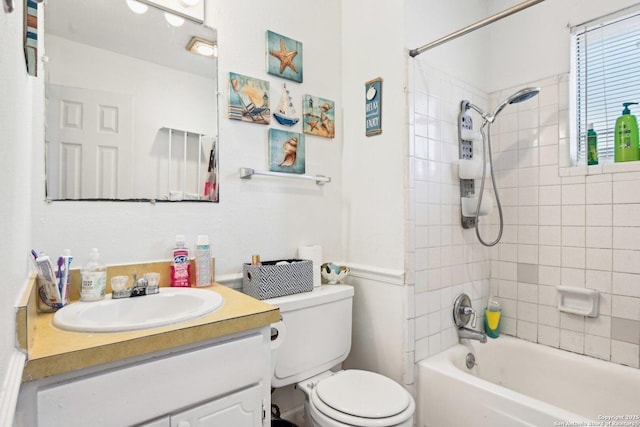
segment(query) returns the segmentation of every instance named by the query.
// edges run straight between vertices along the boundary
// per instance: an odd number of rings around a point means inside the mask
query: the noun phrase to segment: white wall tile
[[[585,205],[585,184],[572,184],[570,185],[562,185],[562,205]]]
[[[560,313],[557,307],[548,306],[542,305],[538,305],[538,321],[539,325],[543,325],[550,326],[557,328],[560,326]]]
[[[586,185],[586,203],[593,205],[594,204],[608,204],[612,203],[612,186],[611,182],[601,182],[589,183],[589,181]]]
[[[561,206],[557,205],[553,205],[551,206],[539,206],[538,211],[538,222],[540,226],[554,225],[558,226],[562,224],[562,210]]]
[[[612,313],[614,313],[616,317],[633,320],[640,321],[640,298],[627,296],[612,295]]]
[[[586,227],[586,246],[592,248],[612,248],[613,234],[613,227]]]
[[[623,250],[613,249],[613,271],[619,272],[634,273],[640,273],[640,251],[628,250]]]
[[[586,225],[586,210],[584,205],[570,205],[564,206],[563,204],[562,209],[562,226],[582,226]]]
[[[577,353],[584,353],[584,333],[572,331],[568,330],[562,329],[560,331],[560,348]]]
[[[613,227],[613,249],[621,249],[640,250],[640,227],[619,227],[615,226],[617,227]]]
[[[547,185],[545,186],[540,186],[539,192],[539,196],[538,200],[540,205],[561,205],[561,185]]]
[[[540,265],[551,266],[561,266],[561,246],[546,246],[540,245],[538,250],[539,254],[539,261]]]
[[[561,284],[567,286],[585,287],[584,286],[586,274],[584,268],[574,268],[562,266],[561,271]]]
[[[591,335],[587,334],[585,337],[584,350],[586,355],[587,355],[608,361],[611,357],[611,340],[607,338],[599,336]]]
[[[586,265],[586,257],[585,248],[572,247],[568,247],[562,246],[562,266],[565,267],[580,269],[584,269]]]
[[[611,340],[611,361],[633,367],[638,369],[640,362],[640,346],[637,345],[615,340]]]
[[[601,315],[595,318],[586,317],[584,321],[585,325],[585,333],[589,335],[594,335],[607,338],[611,338],[611,316],[605,316]]]
[[[550,245],[559,246],[561,245],[562,229],[560,226],[543,226],[539,228],[539,244],[544,245]]]
[[[611,205],[590,205],[586,207],[586,224],[589,226],[610,226],[612,223],[612,210]]]
[[[586,239],[585,227],[570,226],[562,227],[562,245],[572,247],[585,247]]]
[[[560,344],[560,328],[539,324],[538,327],[538,342],[541,344],[557,348]]]
[[[596,270],[601,270],[605,271],[610,272],[612,268],[612,252],[610,249],[606,249],[588,248],[586,251],[586,268]]]
[[[522,320],[517,320],[517,336],[518,338],[533,342],[537,342],[538,338],[538,325],[534,322],[530,322]]]
[[[614,272],[613,277],[612,292],[617,295],[626,296],[630,296],[640,298],[640,275],[636,274],[620,273]]]
[[[586,271],[585,286],[586,288],[599,290],[598,291],[610,294],[612,291],[612,275],[611,271],[602,271],[590,269],[589,265]]]
[[[613,186],[613,203],[617,204],[640,203],[640,191],[638,191],[638,182],[635,180],[631,181],[620,181],[616,182]]]

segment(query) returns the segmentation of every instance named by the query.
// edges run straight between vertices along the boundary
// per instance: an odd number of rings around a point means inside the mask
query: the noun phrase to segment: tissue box
[[[267,261],[260,264],[262,265],[243,264],[243,292],[253,297],[261,300],[299,293],[313,291],[313,264],[311,260],[289,259],[287,260]],[[276,265],[278,262],[286,261],[287,264]]]

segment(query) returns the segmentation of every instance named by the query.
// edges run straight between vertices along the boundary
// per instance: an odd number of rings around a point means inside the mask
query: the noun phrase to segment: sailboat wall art
[[[302,43],[271,31],[266,31],[266,49],[267,73],[300,83],[303,83],[303,76]]]
[[[273,115],[278,122],[282,125],[287,126],[293,126],[299,122],[299,117],[293,105],[291,97],[289,91],[284,83],[282,93],[280,101],[278,106],[274,112]]]
[[[303,95],[303,133],[330,138],[335,138],[335,102],[326,99],[309,95]]]
[[[228,117],[231,119],[260,124],[270,124],[270,116],[269,82],[231,72],[229,74],[229,110]]]

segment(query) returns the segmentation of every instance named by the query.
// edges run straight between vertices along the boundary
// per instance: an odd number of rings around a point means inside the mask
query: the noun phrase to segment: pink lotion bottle
[[[172,254],[171,277],[171,287],[190,287],[190,268],[189,251],[185,244],[185,235],[176,235],[176,246],[173,250]]]

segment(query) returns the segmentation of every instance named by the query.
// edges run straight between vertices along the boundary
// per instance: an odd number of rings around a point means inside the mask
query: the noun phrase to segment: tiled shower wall
[[[407,281],[409,285],[408,354],[407,365],[410,369],[414,363],[448,348],[457,343],[458,339],[452,318],[452,302],[459,293],[465,292],[472,298],[474,308],[484,306],[489,295],[490,251],[479,244],[472,230],[464,230],[460,225],[459,181],[457,175],[458,144],[456,123],[460,101],[464,98],[480,105],[487,104],[488,96],[470,86],[433,69],[427,69],[419,59],[412,62],[409,72],[410,146],[407,160],[408,180],[407,261]]]
[[[410,132],[407,235],[409,244],[407,260],[410,307],[408,326],[408,355],[415,362],[446,349],[458,341],[451,317],[451,303],[459,292],[471,295],[475,309],[484,307],[489,293],[497,297],[504,311],[503,333],[542,344],[634,367],[640,366],[640,165],[625,164],[590,167],[568,167],[570,129],[568,74],[521,85],[542,87],[540,95],[524,103],[510,106],[503,110],[492,129],[496,179],[503,208],[505,226],[501,243],[490,249],[480,246],[473,230],[463,230],[460,224],[459,189],[457,174],[458,145],[456,124],[460,101],[465,98],[482,107],[494,106],[520,88],[510,88],[488,95],[452,77],[414,60],[409,73]],[[600,293],[600,314],[596,319],[558,312],[556,285],[596,288]],[[492,240],[497,232],[497,213],[496,209],[479,228],[486,240]],[[474,116],[476,130],[482,120]]]
[[[522,85],[541,87],[540,95],[524,103],[508,107],[499,117],[493,130],[498,187],[504,208],[505,229],[502,241],[491,252],[491,289],[500,301],[505,312],[504,332],[534,342],[639,368],[640,357],[640,164],[622,164],[591,167],[569,167],[569,136],[571,125],[569,107],[569,76],[564,74]],[[600,316],[593,318],[559,312],[557,308],[558,295],[555,288],[560,285],[597,289],[600,293]],[[511,88],[491,95],[491,105],[495,104],[520,88]]]

